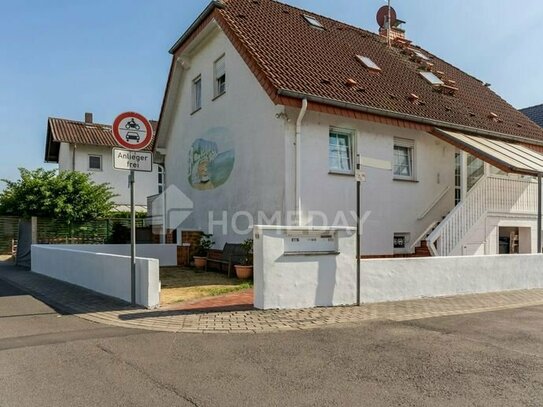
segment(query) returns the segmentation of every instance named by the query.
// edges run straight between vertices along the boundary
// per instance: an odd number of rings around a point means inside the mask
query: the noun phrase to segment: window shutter
[[[225,60],[224,56],[215,62],[215,78],[217,79],[223,76],[225,76]]]
[[[414,146],[414,140],[407,139],[401,138],[396,138],[395,136],[394,141],[394,145],[408,148],[413,148]]]

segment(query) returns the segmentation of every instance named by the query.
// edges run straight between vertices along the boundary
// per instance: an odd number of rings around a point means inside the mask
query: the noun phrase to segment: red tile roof
[[[56,142],[64,142],[72,144],[82,144],[102,146],[109,146],[113,147],[118,145],[114,138],[111,130],[111,126],[97,123],[84,123],[86,122],[57,118],[49,118],[49,127],[51,131],[52,140]]]
[[[110,125],[95,123],[87,123],[80,121],[49,117],[48,123],[45,160],[49,162],[58,162],[58,149],[59,143],[63,142],[72,144],[101,146],[110,147],[120,147],[115,140]],[[157,121],[149,121],[155,130]],[[152,142],[146,150],[152,150]]]
[[[176,44],[171,52],[184,48],[199,30],[198,24],[206,24],[210,18],[215,18],[275,102],[282,103],[281,98],[301,98],[305,96],[312,102],[388,116],[428,125],[449,127],[491,136],[503,135],[512,139],[519,137],[543,143],[543,130],[506,102],[478,80],[420,47],[412,47],[429,57],[433,72],[441,75],[447,86],[440,91],[430,85],[419,73],[420,65],[409,54],[396,47],[387,48],[386,39],[368,31],[271,0],[223,0],[206,9],[208,15],[203,15]],[[357,60],[356,55],[367,56],[381,68],[379,72],[368,69]],[[303,17],[304,13],[316,16],[325,29],[312,28]],[[411,93],[419,96],[415,104]]]

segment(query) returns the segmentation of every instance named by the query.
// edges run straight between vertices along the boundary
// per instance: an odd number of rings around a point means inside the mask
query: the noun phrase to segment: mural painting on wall
[[[193,143],[189,151],[188,180],[192,187],[199,190],[210,190],[218,187],[226,182],[230,176],[234,165],[235,155],[232,138],[228,129],[224,128],[213,128],[204,134],[201,138],[197,138]]]

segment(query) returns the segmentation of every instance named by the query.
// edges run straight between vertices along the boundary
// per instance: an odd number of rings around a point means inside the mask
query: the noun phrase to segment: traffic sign
[[[112,129],[115,139],[120,146],[132,150],[140,150],[146,148],[150,143],[153,137],[153,131],[150,123],[143,115],[133,112],[126,112],[119,115],[114,121]]]
[[[149,151],[136,151],[117,148],[113,148],[113,168],[121,170],[129,170],[147,172],[152,172],[153,168],[153,153]]]
[[[135,171],[152,171],[152,152],[141,152],[137,151],[145,148],[151,143],[153,136],[153,130],[150,123],[143,115],[133,112],[126,112],[119,115],[114,121],[112,128],[112,132],[117,143],[128,150],[118,149],[113,149],[113,164],[114,168],[128,170],[130,171],[129,176],[131,224],[131,251],[130,255],[131,283],[131,304],[136,305],[136,238],[135,207]]]

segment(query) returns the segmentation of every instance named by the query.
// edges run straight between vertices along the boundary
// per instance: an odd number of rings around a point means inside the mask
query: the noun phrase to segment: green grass
[[[197,272],[193,269],[181,267],[164,267],[160,269],[161,291],[161,304],[170,304],[194,300],[202,298],[221,295],[244,290],[252,288],[253,284],[252,281],[240,280],[233,278],[228,278],[225,274],[221,274],[216,272]]]
[[[251,282],[244,282],[240,284],[235,286],[227,287],[213,288],[208,291],[209,296],[216,296],[225,294],[244,290],[249,289],[253,287],[253,283]]]

